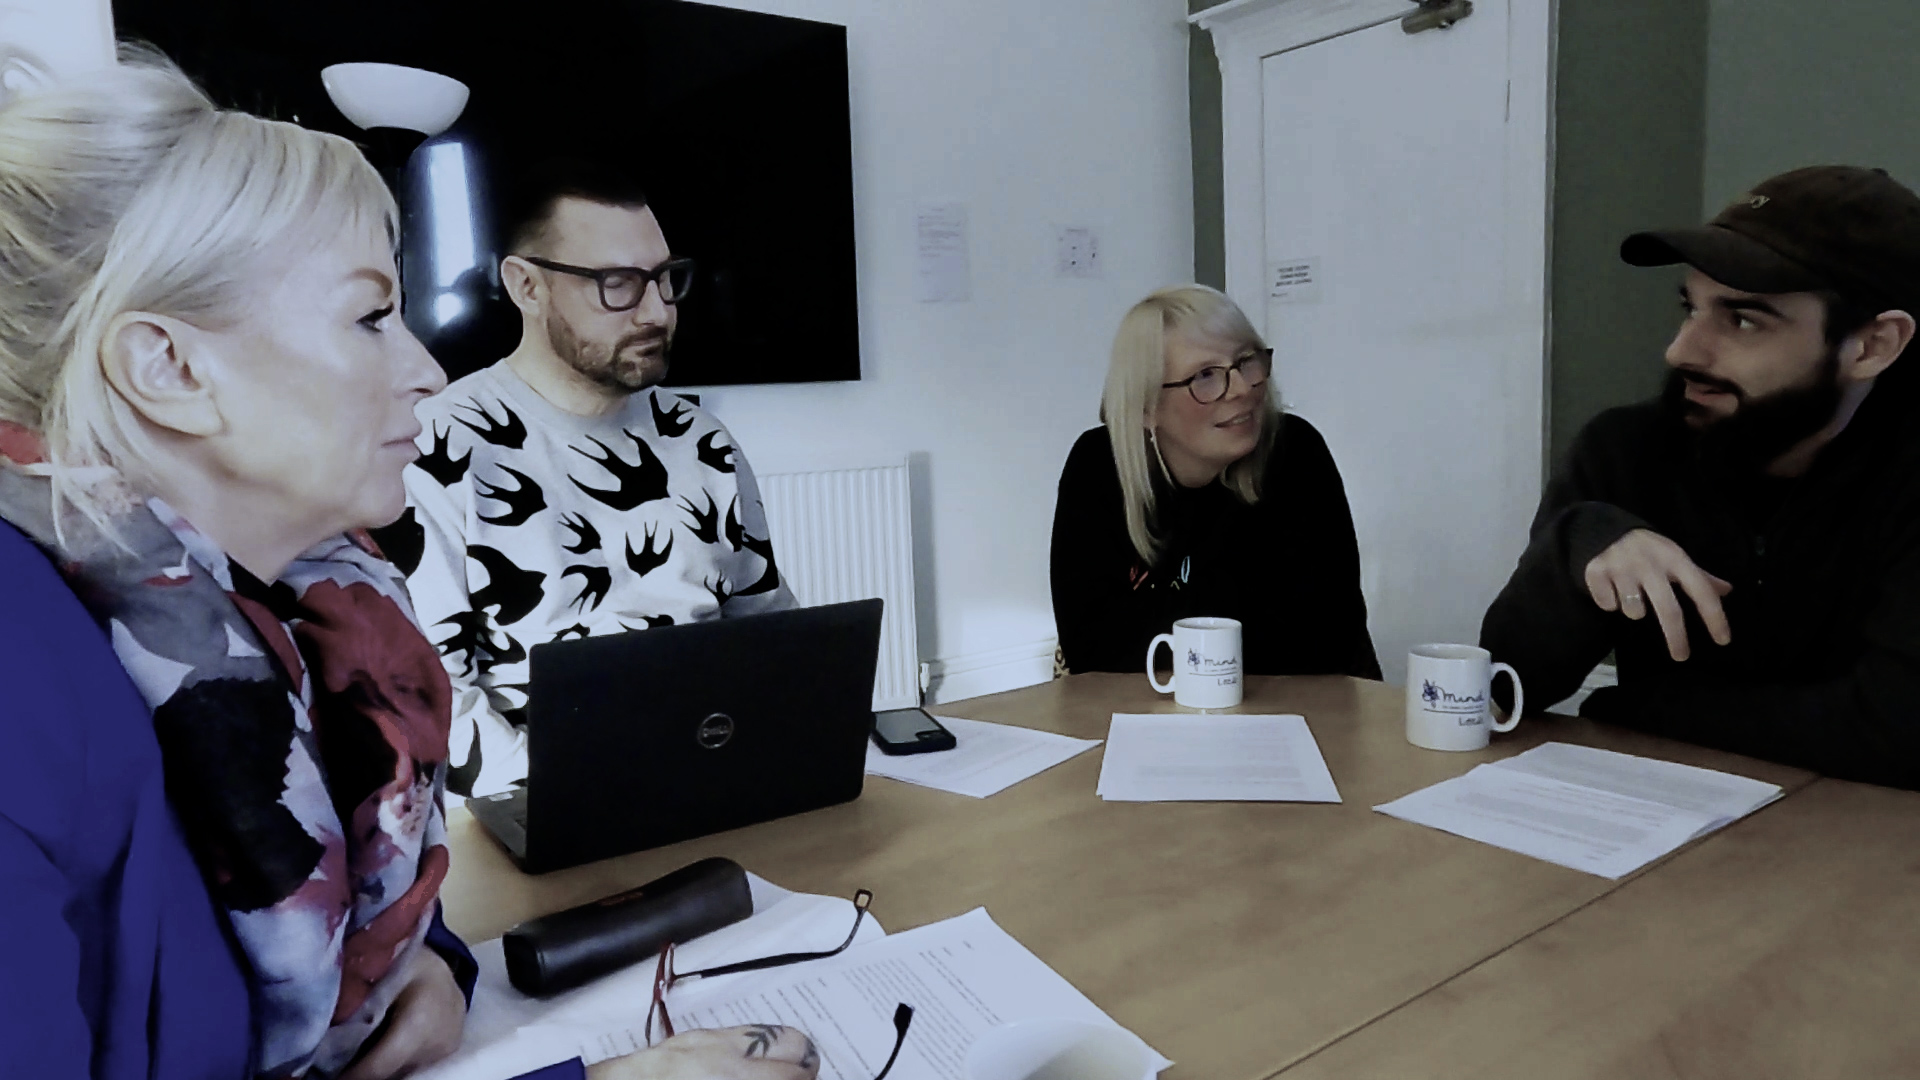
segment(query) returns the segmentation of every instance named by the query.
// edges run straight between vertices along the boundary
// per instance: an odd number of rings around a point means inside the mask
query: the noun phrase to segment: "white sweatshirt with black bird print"
[[[695,404],[659,387],[637,392],[622,409],[597,419],[571,415],[543,399],[502,362],[463,378],[418,408],[422,457],[407,469],[408,514],[380,535],[386,552],[405,572],[421,624],[440,650],[454,693],[449,792],[477,795],[498,793],[525,777],[528,650],[541,643],[786,609],[797,605],[776,569],[761,499],[748,463],[723,425]]]

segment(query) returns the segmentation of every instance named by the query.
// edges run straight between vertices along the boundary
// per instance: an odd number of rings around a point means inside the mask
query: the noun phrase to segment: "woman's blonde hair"
[[[142,46],[123,46],[120,65],[27,95],[0,108],[0,418],[40,435],[53,488],[52,520],[57,530],[72,509],[104,528],[114,493],[143,488],[144,433],[135,412],[107,383],[102,354],[111,322],[126,311],[159,314],[211,329],[232,324],[273,264],[349,230],[383,222],[390,240],[397,236],[398,212],[385,184],[351,141],[216,106],[163,56]]]
[[[1100,415],[1108,430],[1123,497],[1128,532],[1134,548],[1149,566],[1156,564],[1164,543],[1156,522],[1155,471],[1172,484],[1149,427],[1165,381],[1166,340],[1179,335],[1220,339],[1242,349],[1264,349],[1265,343],[1240,308],[1222,292],[1200,284],[1167,287],[1148,295],[1125,314],[1115,337]],[[1258,441],[1254,450],[1226,468],[1218,480],[1246,504],[1257,504],[1280,419],[1278,390],[1269,388]]]

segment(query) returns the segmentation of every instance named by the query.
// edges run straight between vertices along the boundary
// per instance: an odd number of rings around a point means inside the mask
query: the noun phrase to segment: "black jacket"
[[[1218,482],[1193,490],[1161,484],[1156,490],[1161,527],[1168,542],[1157,566],[1145,566],[1130,542],[1111,444],[1105,428],[1089,429],[1075,443],[1061,476],[1051,547],[1052,596],[1064,662],[1070,671],[1144,672],[1146,645],[1176,619],[1195,616],[1228,617],[1243,623],[1243,666],[1247,674],[1345,674],[1378,679],[1380,672],[1369,634],[1352,519],[1338,471],[1321,435],[1300,416],[1282,417],[1258,504],[1249,506]]]
[[[1565,699],[1610,651],[1616,651],[1620,686],[1595,692],[1582,706],[1583,715],[1842,777],[1911,788],[1920,787],[1920,426],[1919,371],[1900,382],[1889,371],[1847,426],[1800,479],[1717,480],[1695,464],[1689,432],[1655,402],[1608,411],[1585,427],[1544,495],[1525,554],[1483,623],[1482,644],[1521,672],[1528,697],[1540,705]],[[1725,648],[1713,643],[1685,595],[1691,659],[1673,662],[1653,614],[1638,623],[1599,609],[1584,586],[1584,568],[1593,557],[1635,527],[1650,529],[1678,543],[1700,567],[1735,586],[1723,602],[1733,638]]]

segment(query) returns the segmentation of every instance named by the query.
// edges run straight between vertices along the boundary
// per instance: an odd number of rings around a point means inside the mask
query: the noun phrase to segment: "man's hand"
[[[450,1055],[460,1044],[466,1012],[466,1001],[448,965],[435,951],[422,945],[413,952],[403,986],[389,1009],[387,1016],[359,1057],[340,1076],[339,1080],[382,1080],[409,1075]]]
[[[647,1050],[594,1065],[587,1070],[588,1080],[814,1080],[818,1073],[819,1055],[810,1038],[797,1029],[771,1025],[685,1031]]]
[[[1633,620],[1644,619],[1650,607],[1656,614],[1674,661],[1685,661],[1690,650],[1683,612],[1674,585],[1691,599],[1714,642],[1724,646],[1731,641],[1731,632],[1720,598],[1731,591],[1733,585],[1700,569],[1678,544],[1647,529],[1636,529],[1623,536],[1588,563],[1583,578],[1598,607],[1609,612],[1618,611]]]

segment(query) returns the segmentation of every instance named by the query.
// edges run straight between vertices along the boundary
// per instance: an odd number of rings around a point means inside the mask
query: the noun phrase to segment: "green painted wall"
[[[1619,242],[1634,230],[1697,222],[1707,95],[1708,0],[1559,0],[1558,20],[1552,246],[1549,286],[1552,314],[1549,356],[1549,449],[1556,463],[1581,427],[1602,409],[1649,396],[1658,389],[1664,370],[1662,354],[1676,327],[1675,272],[1631,268],[1618,259]]]
[[[1221,78],[1210,34],[1196,27],[1189,27],[1189,97],[1193,169],[1194,257],[1194,282],[1225,289],[1224,224],[1222,166]],[[1188,0],[1189,14],[1210,7],[1225,0]]]
[[[1709,214],[1760,179],[1806,164],[1841,163],[1883,168],[1910,186],[1920,185],[1920,77],[1914,76],[1914,42],[1920,39],[1920,4],[1910,0],[1711,0],[1712,30],[1708,51],[1707,127],[1702,204]]]

